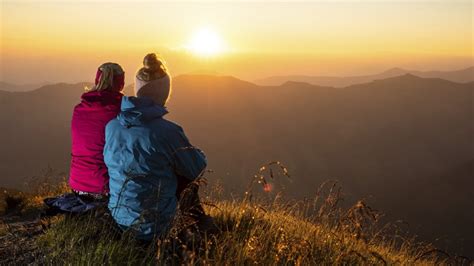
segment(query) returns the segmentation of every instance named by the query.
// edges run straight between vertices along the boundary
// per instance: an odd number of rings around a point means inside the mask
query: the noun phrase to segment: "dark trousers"
[[[198,192],[199,186],[188,179],[181,176],[177,176],[178,178],[176,196],[178,200],[180,209],[184,214],[189,215],[193,217],[198,218],[204,215],[204,210],[202,206],[200,201]]]

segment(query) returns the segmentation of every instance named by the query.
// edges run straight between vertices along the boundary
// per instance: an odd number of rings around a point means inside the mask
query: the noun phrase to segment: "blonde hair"
[[[115,75],[120,75],[124,74],[124,71],[120,65],[115,63],[108,62],[101,65],[98,69],[101,73],[98,82],[91,88],[90,88],[86,86],[85,89],[86,92],[95,91],[102,91],[112,87]]]

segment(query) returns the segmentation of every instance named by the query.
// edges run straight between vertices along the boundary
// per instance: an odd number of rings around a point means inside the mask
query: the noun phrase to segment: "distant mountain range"
[[[209,166],[216,173],[210,179],[221,179],[226,191],[241,192],[259,167],[270,160],[280,160],[289,167],[294,182],[287,184],[287,193],[300,198],[313,196],[317,186],[327,179],[339,179],[344,188],[346,203],[353,203],[355,199],[365,198],[376,208],[385,212],[392,218],[406,220],[422,238],[432,241],[436,236],[454,241],[438,243],[444,247],[450,247],[461,253],[474,255],[474,206],[471,194],[474,186],[473,99],[474,82],[457,83],[437,78],[419,78],[412,73],[341,88],[313,85],[302,82],[287,82],[278,86],[261,86],[231,77],[204,75],[183,75],[174,78],[168,118],[182,125],[193,143],[203,149],[208,154]],[[3,126],[0,132],[0,187],[18,187],[31,176],[39,175],[48,165],[67,174],[70,157],[70,120],[73,106],[78,103],[83,89],[89,83],[67,84],[62,83],[42,87],[30,92],[0,92],[0,122]],[[277,183],[286,181],[276,176]],[[126,95],[132,91],[128,85]]]
[[[30,91],[49,84],[48,82],[37,83],[25,84],[19,85],[6,82],[0,81],[0,90],[6,91],[19,92],[26,91]]]
[[[329,76],[292,75],[282,76],[273,76],[255,80],[254,83],[258,85],[267,86],[277,86],[289,81],[302,82],[314,85],[337,87],[344,87],[357,84],[367,83],[376,80],[399,76],[406,74],[412,74],[419,77],[428,78],[439,78],[459,83],[465,83],[474,81],[474,66],[465,69],[449,71],[426,71],[408,70],[400,68],[393,68],[380,73],[371,75],[349,76],[345,77]],[[13,92],[30,91],[52,83],[48,82],[25,84],[20,85],[6,82],[0,81],[0,90]],[[202,75],[221,76],[224,74],[211,70],[198,70],[185,74],[188,75]]]
[[[298,75],[276,76],[255,80],[255,83],[261,85],[279,85],[289,81],[306,82],[314,85],[338,87],[344,87],[356,84],[365,83],[380,79],[384,79],[398,76],[406,74],[412,74],[419,77],[430,78],[439,78],[460,83],[464,83],[474,81],[474,67],[468,67],[470,68],[452,71],[424,71],[408,70],[400,68],[393,68],[378,74],[358,76],[339,77],[329,76],[314,76]]]

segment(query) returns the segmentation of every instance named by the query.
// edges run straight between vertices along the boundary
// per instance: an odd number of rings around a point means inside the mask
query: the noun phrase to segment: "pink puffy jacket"
[[[69,181],[72,190],[102,194],[109,192],[108,184],[109,180],[108,172],[103,157],[103,150],[105,143],[105,127],[110,120],[116,117],[120,110],[121,99],[124,94],[114,91],[93,91],[82,94],[82,102],[75,106],[73,114],[71,126],[72,148],[72,156]]]

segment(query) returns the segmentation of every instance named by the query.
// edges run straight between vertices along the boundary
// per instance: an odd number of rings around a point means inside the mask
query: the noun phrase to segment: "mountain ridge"
[[[398,82],[403,81],[408,82],[416,80],[429,80],[448,83],[449,84],[474,84],[474,81],[463,83],[442,79],[443,78],[421,77],[410,73],[406,73],[401,75],[380,79],[376,79],[363,83],[350,85],[343,87],[324,86],[302,81],[296,81],[290,80],[278,85],[271,85],[268,87],[283,87],[300,86],[320,88],[333,88],[335,89],[356,88],[360,85],[378,84],[386,82]],[[178,75],[173,78],[173,83],[184,83],[189,84],[189,82],[196,82],[205,83],[211,86],[220,86],[225,85],[252,87],[259,87],[262,86],[233,76],[227,75],[195,74],[181,74],[183,75]],[[39,87],[39,88],[28,91],[6,91],[0,89],[0,93],[6,93],[12,95],[17,94],[22,94],[41,93],[53,90],[57,90],[59,86],[66,86],[70,89],[78,89],[75,87],[81,87],[83,88],[93,86],[92,82],[85,82],[69,83],[63,82],[53,83]],[[126,95],[131,95],[133,92],[133,83],[125,86],[124,90]]]
[[[174,80],[185,80],[190,78],[197,78],[204,79],[212,77],[220,78],[217,80],[232,82],[241,81],[260,86],[276,86],[283,85],[287,82],[293,82],[306,83],[323,87],[333,87],[342,88],[357,84],[361,84],[368,83],[375,80],[381,80],[407,74],[411,74],[423,78],[438,78],[458,83],[469,83],[474,82],[474,66],[457,70],[443,71],[427,71],[409,70],[397,67],[391,68],[376,74],[352,76],[324,76],[302,75],[272,76],[251,81],[242,79],[229,75],[224,75],[214,71],[197,71],[178,75],[173,77]],[[67,84],[73,85],[78,84],[84,84],[84,86],[92,86],[91,82],[60,82],[56,83],[52,82],[44,82],[40,85],[29,84],[19,85],[6,82],[0,81],[0,92],[27,92],[39,89],[48,85]],[[29,89],[17,89],[23,86]],[[133,83],[126,86],[126,88],[134,84]]]
[[[377,79],[382,79],[409,73],[424,78],[440,78],[459,83],[465,83],[474,81],[474,66],[469,67],[458,70],[446,71],[426,71],[408,70],[401,68],[395,67],[376,74],[352,76],[324,76],[302,75],[289,75],[271,76],[266,78],[254,80],[254,82],[259,85],[278,85],[290,80],[306,82],[311,84],[323,86],[346,87],[351,85],[365,83]]]
[[[46,82],[27,84],[15,84],[8,82],[0,81],[0,90],[9,91],[28,91],[33,90],[37,88],[41,87],[45,85],[51,84],[50,82]]]

